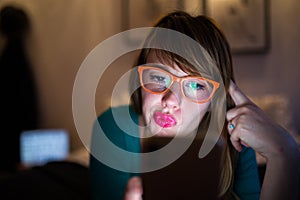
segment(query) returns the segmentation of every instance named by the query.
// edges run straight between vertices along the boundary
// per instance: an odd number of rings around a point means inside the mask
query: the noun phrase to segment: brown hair
[[[226,91],[226,108],[229,109],[233,107],[234,103],[228,94],[228,90],[230,79],[234,80],[234,77],[232,65],[232,61],[229,44],[221,30],[212,19],[202,15],[196,16],[194,17],[185,12],[179,11],[170,13],[160,19],[155,23],[154,27],[159,27],[174,30],[184,34],[188,36],[200,44],[208,54],[210,56],[211,60],[218,69]],[[225,124],[222,131],[221,138],[225,141],[227,141],[224,148],[221,172],[220,189],[220,196],[224,199],[232,199],[235,195],[232,190],[234,177],[234,168],[237,155],[234,150],[229,140],[226,123]],[[172,52],[160,49],[145,48],[142,49],[137,61],[136,65],[145,64],[150,51],[155,53],[156,57],[163,63],[168,64],[176,63],[185,73],[201,75],[199,69],[182,57]],[[142,105],[141,94],[141,90],[140,88],[135,91],[131,97],[131,101],[134,108],[138,114],[142,114],[141,103]],[[210,118],[210,113],[208,112],[201,122],[199,126],[207,128]],[[135,86],[137,82],[136,74],[132,76]],[[151,33],[146,42],[153,42]],[[188,46],[185,44],[184,48]]]

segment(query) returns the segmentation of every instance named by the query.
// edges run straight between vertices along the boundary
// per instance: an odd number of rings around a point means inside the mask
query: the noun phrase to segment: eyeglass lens
[[[184,77],[186,78],[182,78],[181,85],[184,95],[194,101],[199,102],[207,99],[210,97],[213,90],[213,84],[206,80],[202,80],[201,78],[189,77]],[[165,71],[151,68],[147,69],[146,67],[143,71],[142,76],[142,83],[146,89],[147,89],[152,92],[156,93],[160,93],[164,92],[168,89],[170,89],[172,81],[172,75]]]

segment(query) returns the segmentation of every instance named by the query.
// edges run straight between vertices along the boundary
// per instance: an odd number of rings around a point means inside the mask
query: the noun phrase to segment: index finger
[[[230,80],[229,91],[229,93],[233,100],[236,105],[236,106],[246,104],[250,102],[251,102],[248,98],[240,89],[232,80]]]

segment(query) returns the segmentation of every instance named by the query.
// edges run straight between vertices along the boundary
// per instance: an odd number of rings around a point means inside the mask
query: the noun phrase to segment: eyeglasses
[[[170,89],[174,82],[179,82],[181,87],[181,91],[184,96],[191,101],[200,104],[207,102],[211,99],[213,95],[218,88],[220,84],[212,80],[201,77],[196,76],[192,76],[178,77],[160,68],[149,66],[142,65],[138,67],[138,71],[140,79],[140,83],[143,89],[148,92],[154,94],[164,94]]]

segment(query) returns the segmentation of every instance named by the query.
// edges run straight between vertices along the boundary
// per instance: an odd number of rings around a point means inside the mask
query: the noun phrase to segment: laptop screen
[[[48,162],[53,161],[57,161],[65,159],[69,153],[69,135],[67,131],[63,129],[41,129],[39,130],[31,130],[22,132],[20,138],[20,155],[21,163],[26,166],[35,166],[42,165]]]

